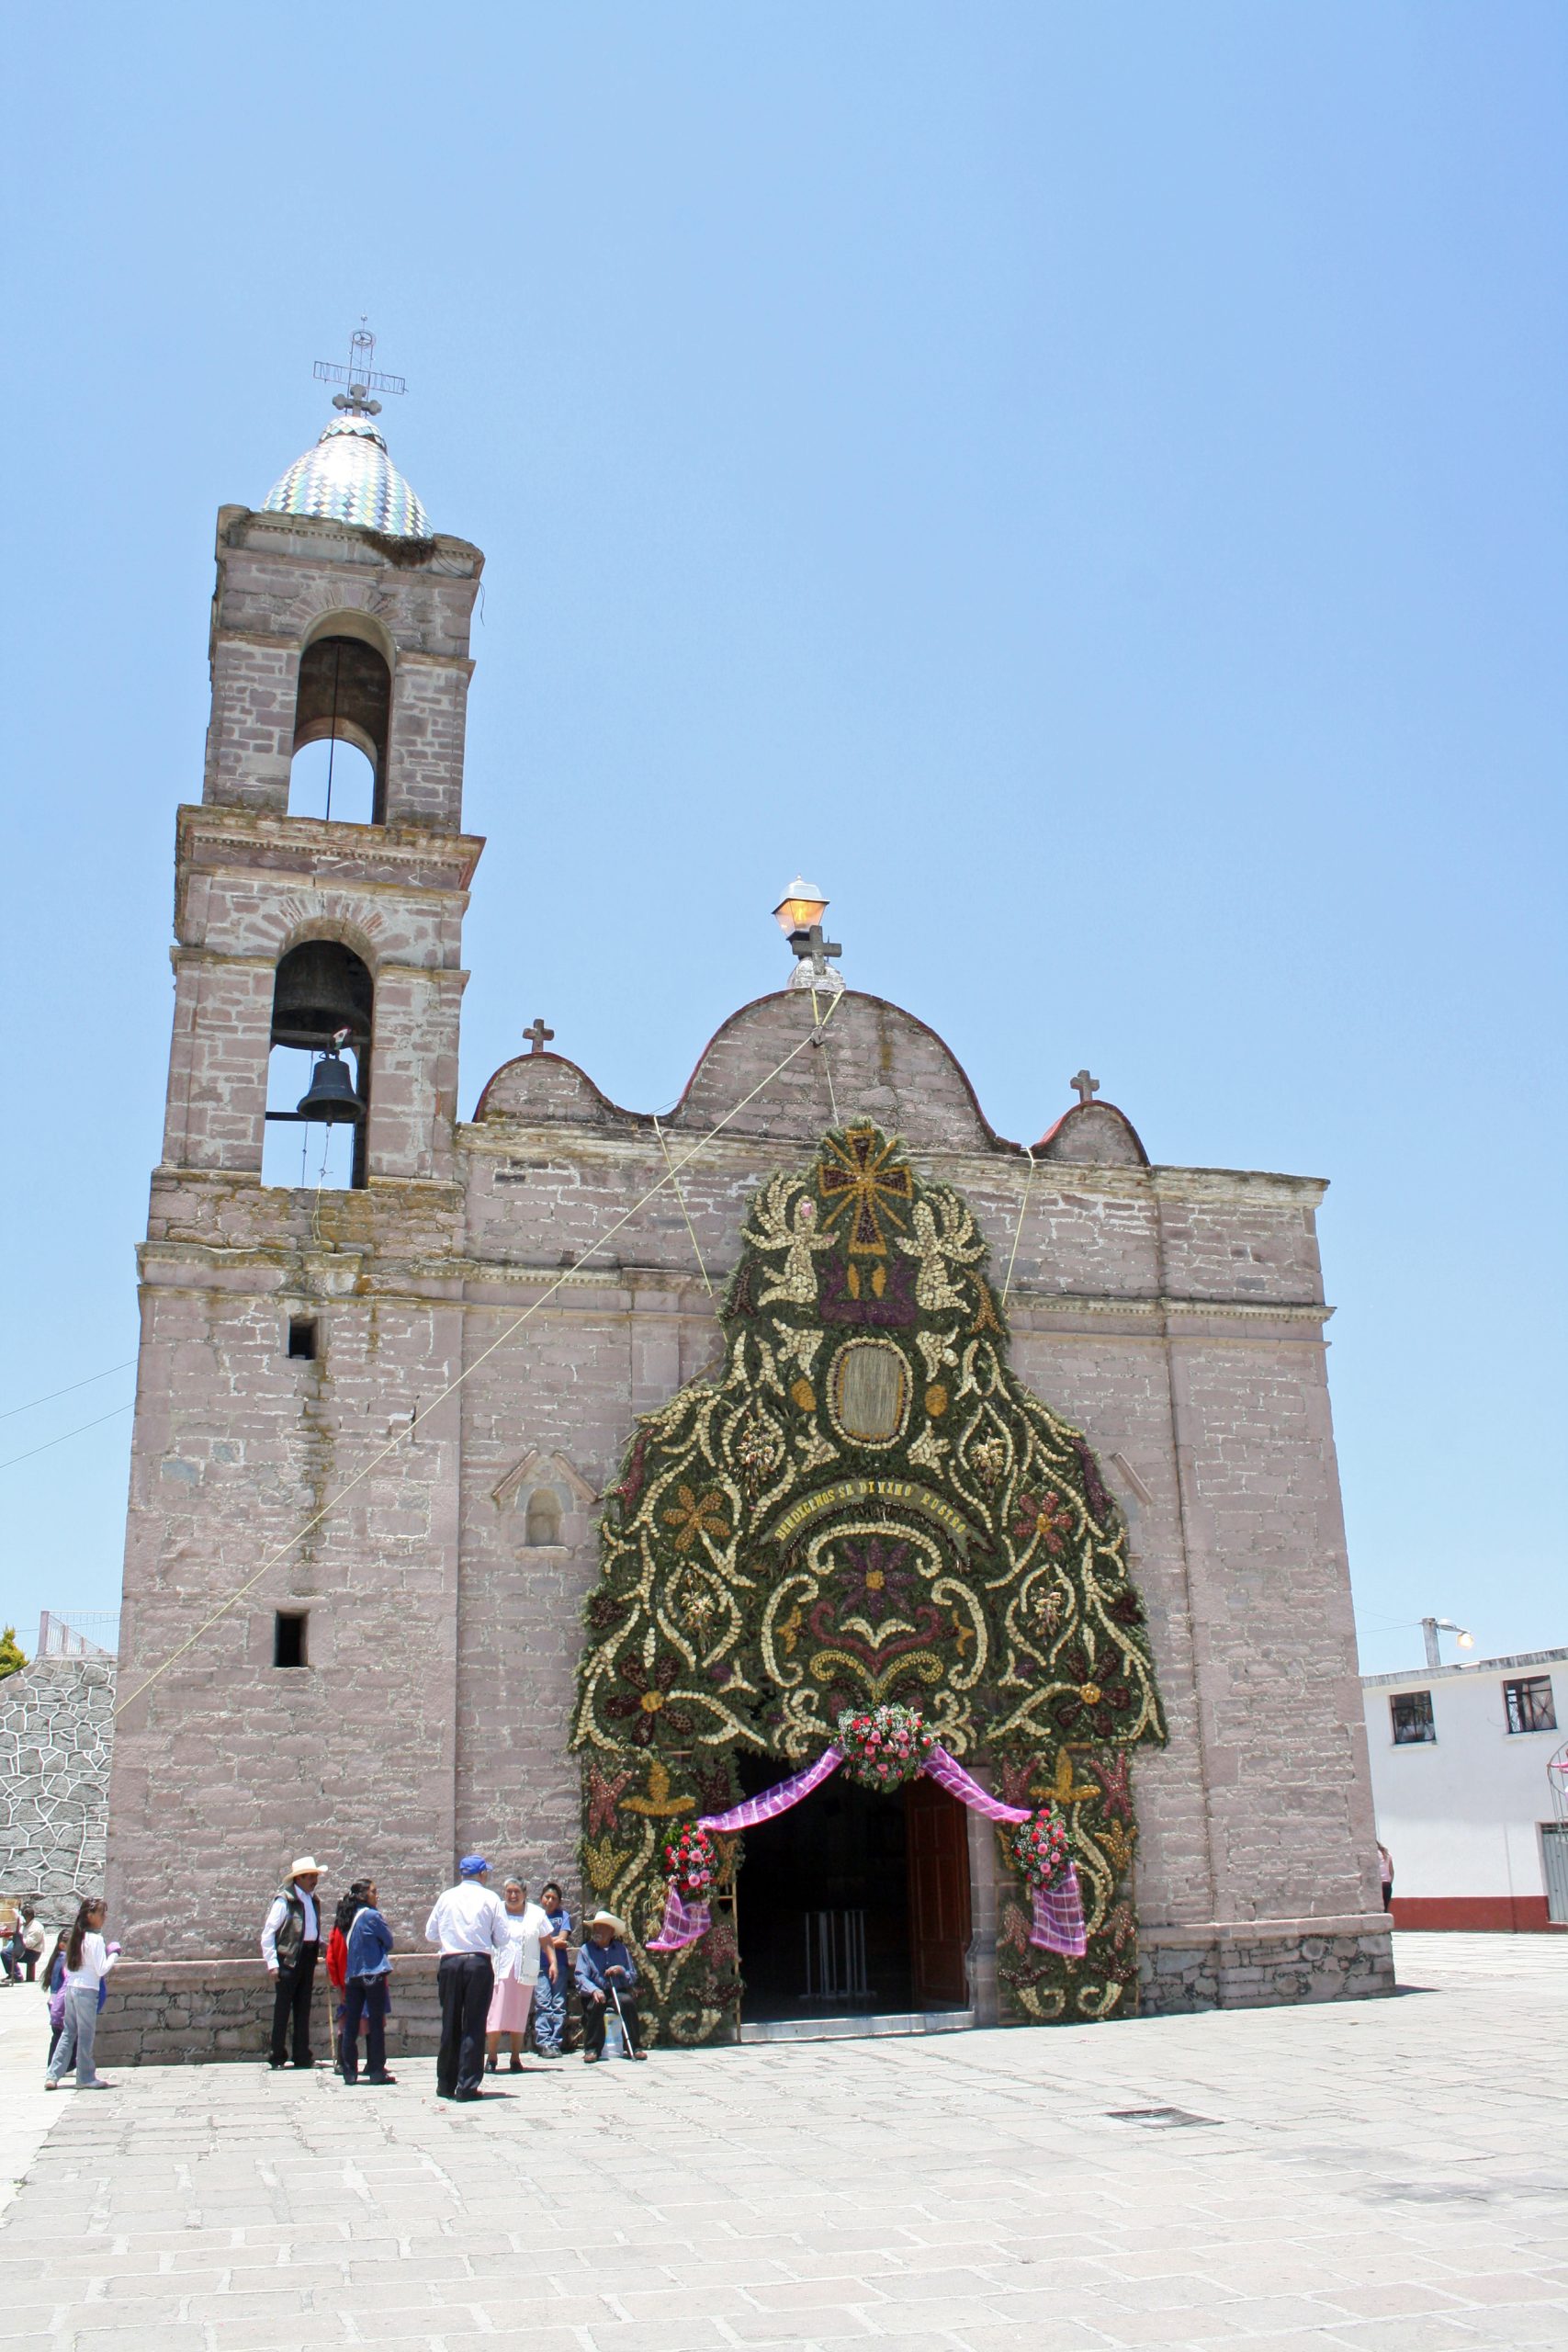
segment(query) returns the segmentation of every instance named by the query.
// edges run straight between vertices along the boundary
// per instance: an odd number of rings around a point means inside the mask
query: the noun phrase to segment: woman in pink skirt
[[[512,2073],[523,2072],[521,2051],[540,1963],[541,1939],[550,1936],[550,1920],[541,1907],[528,1900],[525,1886],[516,1879],[508,1879],[502,1890],[509,1939],[506,1951],[494,1954],[495,1984],[486,2023],[487,2072],[496,2072],[502,2034],[510,2036]],[[548,1971],[553,1976],[555,1966],[554,1947],[547,1947]]]

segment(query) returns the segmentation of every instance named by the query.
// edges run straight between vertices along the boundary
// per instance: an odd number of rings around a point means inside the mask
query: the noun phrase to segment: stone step
[[[864,2016],[855,2015],[743,2023],[740,2033],[741,2043],[797,2041],[828,2039],[853,2040],[952,2032],[974,2029],[978,2019],[973,2008]]]

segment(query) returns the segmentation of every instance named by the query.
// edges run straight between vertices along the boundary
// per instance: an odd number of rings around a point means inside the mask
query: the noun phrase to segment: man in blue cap
[[[486,2019],[493,1989],[495,1955],[510,1950],[509,1931],[503,1905],[485,1883],[490,1866],[482,1854],[467,1855],[459,1864],[458,1883],[439,1897],[426,1923],[425,1940],[439,1947],[438,1986],[442,2023],[437,2065],[437,2097],[463,2101],[482,2098]]]

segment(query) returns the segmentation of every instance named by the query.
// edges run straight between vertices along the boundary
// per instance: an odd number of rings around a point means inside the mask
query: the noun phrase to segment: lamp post
[[[1438,1636],[1441,1632],[1449,1632],[1457,1635],[1457,1645],[1464,1650],[1473,1647],[1473,1638],[1469,1631],[1461,1627],[1452,1620],[1429,1616],[1420,1620],[1424,1635],[1427,1663],[1429,1668],[1439,1668],[1442,1665]]]
[[[829,964],[841,954],[840,944],[825,940],[821,919],[830,902],[798,874],[773,913],[787,938],[797,962],[787,984],[791,989],[814,989],[836,995],[844,986],[840,975]]]

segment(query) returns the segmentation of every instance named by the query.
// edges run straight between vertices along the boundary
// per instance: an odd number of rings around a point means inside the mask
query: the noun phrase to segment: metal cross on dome
[[[406,380],[400,376],[376,372],[373,366],[377,340],[363,319],[352,336],[348,367],[317,360],[312,370],[317,380],[344,384],[348,390],[334,394],[333,405],[344,413],[372,416],[380,413],[381,402],[368,396],[374,390],[401,396],[406,390]]]
[[[1091,1102],[1093,1097],[1100,1090],[1100,1082],[1089,1074],[1086,1067],[1081,1069],[1069,1081],[1078,1093],[1081,1105],[1087,1105]]]

